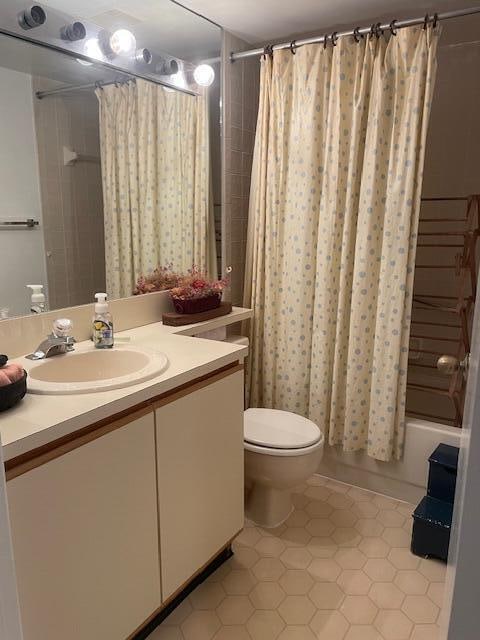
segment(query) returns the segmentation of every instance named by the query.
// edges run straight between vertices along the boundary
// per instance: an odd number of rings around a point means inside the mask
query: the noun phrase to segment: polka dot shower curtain
[[[136,83],[112,85],[97,89],[100,113],[100,133],[105,229],[106,285],[109,296],[115,298],[131,295],[140,274],[148,273],[156,267],[171,264],[174,269],[184,271],[194,264],[216,275],[215,234],[210,188],[208,114],[206,95],[193,96],[177,91],[167,90],[156,84],[137,79]]]
[[[406,378],[413,278],[426,134],[435,75],[438,29],[417,27],[399,30],[396,36],[366,38],[357,43],[351,38],[340,38],[335,46],[312,45],[299,48],[294,56],[289,50],[278,51],[261,62],[261,91],[251,191],[244,303],[255,310],[250,327],[251,351],[247,379],[250,406],[275,407],[308,416],[323,428],[329,445],[342,445],[345,452],[365,449],[371,457],[384,461],[401,458],[404,438]]]

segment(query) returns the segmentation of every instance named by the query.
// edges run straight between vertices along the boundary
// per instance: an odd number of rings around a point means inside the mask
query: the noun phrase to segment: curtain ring
[[[423,29],[426,30],[428,26],[429,20],[429,16],[428,12],[425,16],[424,20]]]
[[[296,53],[297,44],[296,46],[296,40],[293,40],[290,44],[290,50],[293,55],[297,54]]]
[[[327,34],[325,34],[323,44],[323,48],[326,49],[328,45],[328,41],[329,35]]]
[[[361,28],[357,27],[353,30],[353,36],[356,43],[359,43],[363,38],[363,34],[360,33],[360,29]]]
[[[265,59],[268,56],[272,57],[273,55],[273,45],[271,44],[267,44],[264,48],[264,52],[263,55]]]
[[[375,35],[378,39],[379,38],[383,35],[383,31],[381,28],[381,23],[379,22],[375,24]]]
[[[369,32],[368,36],[370,39],[374,37],[376,32],[376,24],[372,24]]]
[[[438,23],[438,13],[434,13],[432,27],[434,30],[437,27]]]
[[[335,47],[337,45],[338,39],[338,32],[336,31],[331,34],[331,39],[332,45]]]
[[[103,92],[103,87],[102,83],[98,80],[96,81],[95,82],[95,88],[98,90],[102,90]]]
[[[394,20],[392,20],[389,26],[392,37],[397,35],[397,30],[395,26],[395,25],[397,21],[395,18]]]

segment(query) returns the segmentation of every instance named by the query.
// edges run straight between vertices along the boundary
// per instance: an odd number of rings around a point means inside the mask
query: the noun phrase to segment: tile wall
[[[103,211],[97,99],[93,91],[83,91],[34,100],[34,108],[39,160],[39,168],[45,242],[50,309],[88,303],[96,291],[102,291],[105,287]],[[64,165],[64,147],[79,154],[79,160],[70,166]],[[33,89],[38,90],[51,88],[51,81],[36,77]]]
[[[252,46],[224,31],[223,52],[223,130],[224,136],[222,141],[223,167],[223,194],[222,203],[224,222],[223,229],[222,250],[225,265],[233,268],[231,276],[231,297],[234,304],[242,304],[250,184],[258,107],[259,87],[259,59],[255,58],[231,63],[229,59],[230,52],[248,49]]]

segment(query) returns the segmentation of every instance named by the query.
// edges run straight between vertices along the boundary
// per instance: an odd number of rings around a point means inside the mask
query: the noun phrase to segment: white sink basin
[[[88,348],[53,357],[34,363],[28,367],[28,377],[27,384],[29,393],[58,395],[62,394],[76,394],[110,390],[137,384],[157,376],[168,367],[168,359],[163,353],[138,347],[123,346],[100,350],[89,345]]]

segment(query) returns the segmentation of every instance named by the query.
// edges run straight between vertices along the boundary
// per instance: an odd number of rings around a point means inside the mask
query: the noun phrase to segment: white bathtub
[[[455,428],[441,424],[415,418],[407,418],[404,456],[401,461],[394,461],[387,463],[376,461],[368,457],[364,452],[352,453],[343,453],[340,447],[332,447],[326,446],[319,473],[329,477],[416,504],[425,493],[428,473],[428,458],[436,447],[441,442],[452,445],[459,446],[461,437],[461,429]]]

